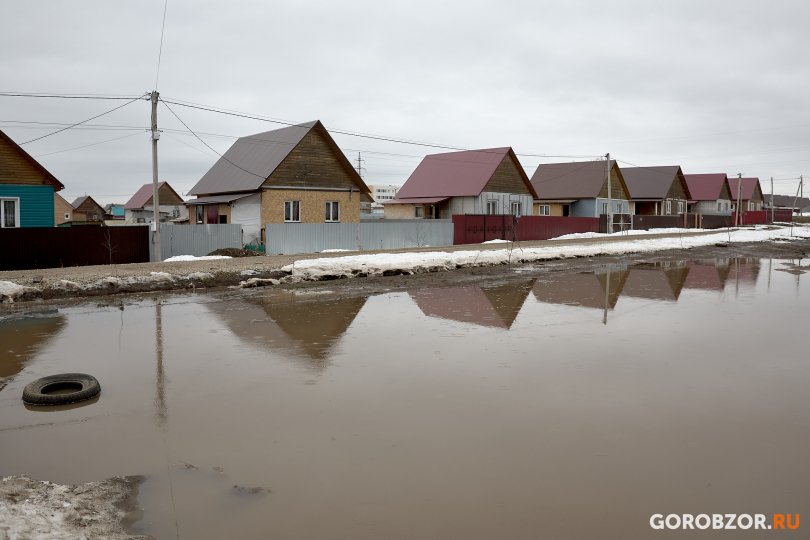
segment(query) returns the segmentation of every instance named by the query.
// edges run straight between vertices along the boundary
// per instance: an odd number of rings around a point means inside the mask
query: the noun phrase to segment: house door
[[[563,217],[568,217],[570,214],[570,205],[568,204],[566,204],[562,206],[562,213]]]
[[[212,204],[206,207],[207,218],[206,223],[211,224],[218,224],[218,205]]]

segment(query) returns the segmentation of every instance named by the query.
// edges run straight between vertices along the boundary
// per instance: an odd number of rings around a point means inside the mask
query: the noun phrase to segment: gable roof
[[[764,202],[770,205],[772,196],[776,207],[789,208],[810,208],[810,199],[803,197],[797,197],[793,195],[772,195],[768,194],[764,196]]]
[[[678,181],[679,173],[682,174],[679,166],[675,165],[673,166],[633,167],[622,167],[622,174],[628,190],[628,194],[631,199],[665,199],[673,183]]]
[[[753,199],[756,188],[759,183],[759,179],[755,177],[753,178],[739,178],[729,177],[728,181],[732,199],[736,200],[740,180],[742,180],[741,195],[741,199],[746,200]]]
[[[58,191],[64,189],[64,185],[59,181],[36,160],[31,156],[19,145],[1,130],[0,131],[0,138],[8,143],[18,154],[41,172],[44,176],[46,181],[52,185],[55,191]]]
[[[146,204],[150,204],[152,202],[153,190],[153,184],[151,183],[142,185],[135,194],[125,203],[124,208],[129,210],[142,209]],[[176,197],[182,201],[182,197],[165,181],[158,182],[158,190],[166,186]]]
[[[605,161],[589,161],[587,162],[575,162],[540,164],[531,178],[531,182],[538,194],[540,199],[572,199],[597,198],[607,179]],[[615,160],[611,160],[611,171],[616,165]]]
[[[688,187],[691,200],[716,200],[721,198],[723,187],[727,180],[727,175],[724,173],[712,173],[710,174],[688,174],[684,175]]]
[[[428,155],[420,163],[397,193],[394,201],[401,201],[402,199],[459,197],[480,195],[506,156],[511,158],[528,189],[535,196],[534,189],[511,147],[498,148],[462,151]]]
[[[370,195],[370,191],[319,120],[239,138],[187,194],[192,195],[206,195],[252,191],[259,190],[266,180],[298,145],[308,133],[315,129],[319,130],[341,164],[357,186],[362,194]]]

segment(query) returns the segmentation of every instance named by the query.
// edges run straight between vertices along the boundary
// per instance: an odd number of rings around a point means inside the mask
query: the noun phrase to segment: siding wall
[[[275,223],[284,223],[284,202],[292,200],[300,201],[300,213],[301,223],[325,223],[325,202],[330,201],[338,201],[340,205],[340,223],[357,223],[360,219],[360,194],[357,190],[353,192],[345,191],[297,190],[267,189],[262,192],[262,200],[261,221],[263,225]]]
[[[240,224],[194,225],[185,225],[163,224],[161,228],[161,255],[163,260],[173,256],[184,255],[204,256],[217,249],[224,248],[242,248],[242,228]],[[149,226],[144,225],[140,226],[150,231],[150,237],[154,242],[154,234]],[[154,253],[154,247],[150,247],[150,258]]]
[[[54,190],[51,185],[35,184],[28,185],[0,184],[0,197],[20,198],[20,227],[26,228],[31,227],[54,227]]]
[[[55,225],[59,225],[64,223],[69,222],[73,219],[73,207],[58,194],[54,194],[54,215]],[[66,213],[70,217],[65,218]]]
[[[700,201],[693,206],[692,213],[708,215],[722,215],[726,216],[731,215],[731,200],[720,200],[718,201]],[[722,203],[724,208],[727,203],[728,205],[728,210],[717,211],[717,206],[718,202]]]

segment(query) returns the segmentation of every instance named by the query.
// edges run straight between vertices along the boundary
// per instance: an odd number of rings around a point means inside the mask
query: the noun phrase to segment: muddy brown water
[[[0,319],[0,473],[65,483],[84,483],[114,476],[145,475],[138,498],[144,514],[133,530],[159,538],[341,538],[364,539],[465,538],[662,538],[761,537],[761,532],[652,531],[648,521],[653,513],[807,513],[810,500],[810,360],[807,262],[741,258],[598,266],[591,272],[544,271],[529,266],[506,270],[500,279],[363,296],[334,293],[325,288],[296,291],[259,291],[114,299],[110,304],[84,303]],[[103,392],[93,402],[54,409],[25,407],[20,398],[24,385],[36,378],[60,372],[86,372],[99,378]]]

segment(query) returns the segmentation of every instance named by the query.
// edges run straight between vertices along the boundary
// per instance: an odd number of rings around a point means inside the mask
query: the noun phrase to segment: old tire
[[[79,373],[65,373],[41,378],[29,383],[24,389],[22,398],[25,403],[33,405],[60,405],[74,403],[92,398],[100,393],[100,385],[97,379],[90,375]]]

